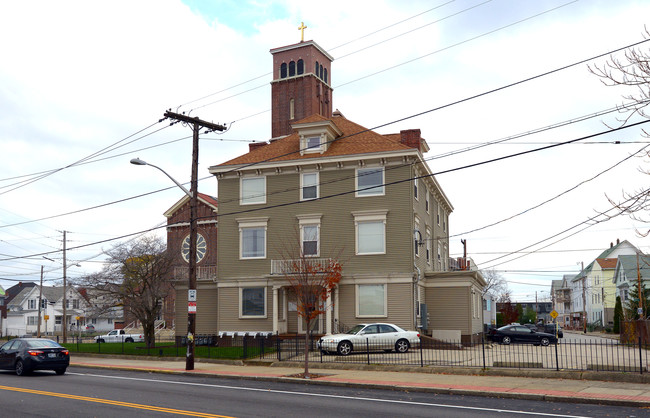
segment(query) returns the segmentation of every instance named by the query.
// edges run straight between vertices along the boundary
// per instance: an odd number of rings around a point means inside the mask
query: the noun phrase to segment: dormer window
[[[337,138],[342,135],[342,133],[331,120],[326,120],[322,121],[294,124],[291,125],[294,130],[298,132],[300,140],[300,151],[301,155],[315,153],[326,153],[331,143]]]
[[[311,149],[312,148],[320,148],[320,136],[313,136],[307,138],[307,148]]]

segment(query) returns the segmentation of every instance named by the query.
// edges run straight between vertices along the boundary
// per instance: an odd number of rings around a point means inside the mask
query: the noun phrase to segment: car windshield
[[[356,334],[364,328],[365,328],[365,325],[361,324],[357,325],[348,331],[347,334],[355,335]]]
[[[51,340],[44,339],[42,340],[31,340],[27,341],[27,345],[32,348],[54,348],[61,347],[59,344]]]

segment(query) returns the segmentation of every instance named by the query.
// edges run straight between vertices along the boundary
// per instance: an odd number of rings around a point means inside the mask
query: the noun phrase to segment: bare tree
[[[313,246],[315,241],[300,241],[300,233],[296,233],[296,240],[290,242],[284,241],[284,246],[280,251],[282,263],[282,272],[289,284],[289,290],[295,295],[298,315],[306,324],[304,355],[304,377],[309,379],[309,335],[315,321],[322,314],[332,307],[328,303],[330,296],[342,278],[342,266],[338,257],[330,258],[313,257],[317,252]]]
[[[125,244],[119,244],[104,252],[108,256],[106,263],[101,271],[81,278],[80,285],[92,289],[92,293],[105,299],[123,305],[125,313],[130,312],[142,325],[146,345],[152,348],[155,344],[155,321],[161,310],[161,301],[173,291],[173,287],[168,277],[172,267],[172,258],[167,254],[165,242],[160,238],[152,236],[145,236]]]
[[[509,301],[509,291],[507,283],[505,279],[499,273],[492,269],[480,271],[487,284],[483,289],[483,295],[489,294],[493,299],[501,301],[501,299],[508,299]],[[507,298],[502,297],[507,294]]]
[[[633,118],[638,117],[645,119],[650,119],[650,112],[646,109],[650,103],[650,52],[647,48],[643,49],[641,44],[626,50],[622,57],[611,55],[606,64],[589,66],[589,71],[600,78],[605,85],[622,87],[630,91],[622,95],[626,102],[619,107],[619,112],[622,116],[619,120],[621,126],[628,124]],[[623,193],[623,198],[620,202],[608,197],[611,204],[618,209],[618,214],[627,214],[632,218],[645,224],[650,224],[650,188],[646,188]],[[643,38],[650,41],[650,31],[645,27]],[[650,131],[642,128],[642,136],[650,139]],[[650,229],[643,231],[636,231],[642,236],[650,235]],[[650,175],[650,170],[640,168],[639,170],[646,175]],[[650,157],[650,151],[647,150],[641,155],[646,158]]]

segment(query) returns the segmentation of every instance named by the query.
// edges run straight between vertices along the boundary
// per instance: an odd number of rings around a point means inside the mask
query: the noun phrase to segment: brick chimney
[[[267,142],[252,142],[254,143],[249,143],[249,152],[251,152],[259,148],[263,147],[267,145]]]
[[[400,130],[400,142],[405,145],[415,149],[421,150],[421,133],[420,129],[411,129],[407,130]]]

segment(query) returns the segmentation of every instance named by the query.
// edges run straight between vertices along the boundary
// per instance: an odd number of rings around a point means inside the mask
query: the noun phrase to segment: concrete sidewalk
[[[515,398],[523,399],[645,407],[650,407],[650,386],[646,383],[637,383],[612,381],[564,379],[553,377],[534,377],[481,375],[481,370],[472,370],[476,375],[462,374],[439,374],[428,372],[369,370],[363,367],[341,369],[323,368],[317,363],[310,367],[310,373],[316,375],[309,379],[297,377],[303,370],[302,366],[277,363],[266,365],[261,363],[251,364],[196,361],[194,371],[185,371],[185,359],[174,359],[85,356],[74,354],[71,358],[71,366],[144,371],[149,372],[263,380],[287,381],[300,383],[420,391],[436,393]]]

